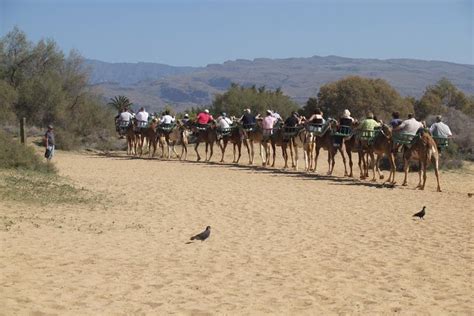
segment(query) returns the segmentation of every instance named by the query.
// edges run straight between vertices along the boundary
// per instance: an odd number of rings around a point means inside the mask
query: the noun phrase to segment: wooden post
[[[26,134],[25,130],[26,126],[26,119],[27,118],[23,117],[20,122],[20,139],[22,144],[26,144]]]

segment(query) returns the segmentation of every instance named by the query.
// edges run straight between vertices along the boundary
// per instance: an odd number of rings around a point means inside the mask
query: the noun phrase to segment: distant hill
[[[128,96],[135,104],[146,106],[152,110],[159,110],[166,104],[171,104],[177,111],[192,106],[210,104],[215,93],[223,93],[232,82],[247,86],[255,85],[260,86],[264,85],[271,90],[281,86],[284,93],[289,95],[300,104],[304,104],[309,97],[316,96],[320,86],[350,75],[386,79],[400,94],[418,97],[422,95],[426,86],[434,84],[443,77],[448,78],[460,89],[469,94],[474,94],[474,65],[458,64],[440,61],[430,61],[407,59],[356,59],[333,56],[322,57],[315,56],[307,58],[268,59],[241,60],[229,61],[222,64],[211,64],[204,67],[179,67],[150,63],[109,63],[87,60],[87,64],[91,69],[91,84],[108,98],[120,94]]]

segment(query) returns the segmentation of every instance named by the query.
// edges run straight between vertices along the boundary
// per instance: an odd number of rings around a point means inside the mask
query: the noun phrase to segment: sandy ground
[[[434,314],[473,315],[473,201],[466,194],[474,191],[474,170],[472,166],[460,172],[441,172],[443,193],[436,193],[434,175],[429,173],[426,191],[414,190],[418,174],[410,174],[410,188],[380,188],[373,183],[343,178],[340,160],[336,165],[336,177],[332,178],[227,164],[131,159],[121,154],[111,157],[88,154],[58,152],[55,160],[60,172],[78,187],[83,187],[100,196],[99,201],[82,205],[59,205],[39,206],[8,201],[1,201],[0,213],[14,223],[9,230],[0,230],[0,314],[62,314],[188,314],[192,315],[277,314]],[[190,236],[201,231],[207,225],[213,226],[211,236],[207,241],[189,243]],[[411,215],[427,205],[426,220],[413,220]],[[320,170],[326,170],[326,164],[321,157]]]

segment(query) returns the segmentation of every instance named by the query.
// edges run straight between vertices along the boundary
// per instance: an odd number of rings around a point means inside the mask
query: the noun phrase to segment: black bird
[[[202,232],[190,238],[190,240],[199,240],[203,241],[207,239],[210,236],[211,228],[210,226],[207,226],[205,230]]]
[[[425,210],[426,206],[423,206],[423,209],[419,212],[413,215],[413,217],[419,217],[420,219],[424,219],[425,214]]]

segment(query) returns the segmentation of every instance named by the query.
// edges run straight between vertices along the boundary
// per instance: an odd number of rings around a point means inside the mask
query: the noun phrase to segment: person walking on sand
[[[44,143],[46,148],[45,157],[49,162],[52,158],[54,154],[55,146],[55,137],[52,125],[48,125],[48,129],[45,134],[44,137]]]

